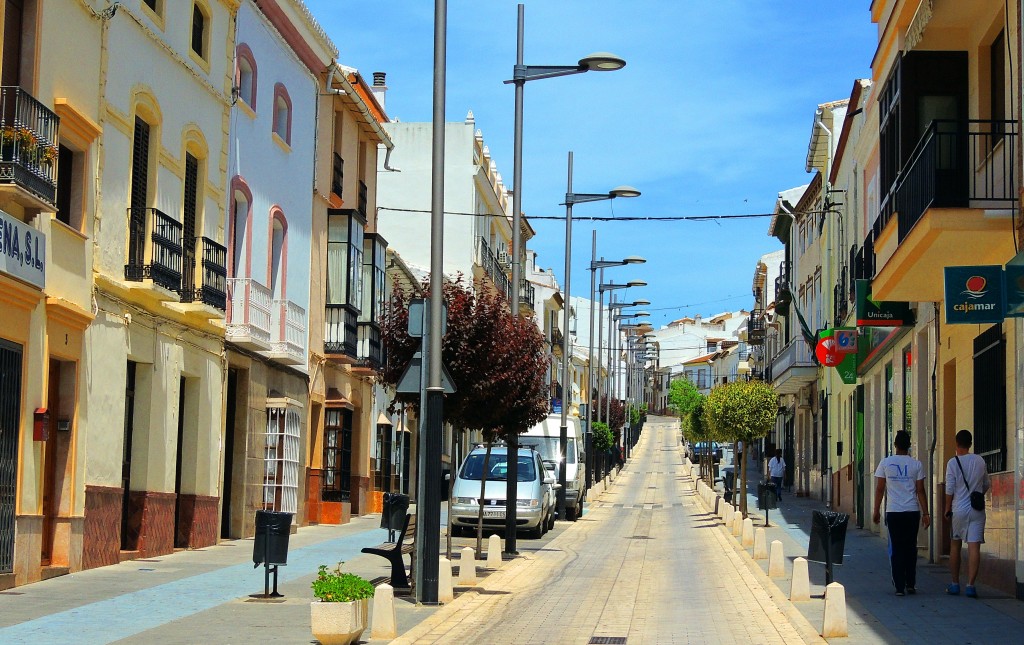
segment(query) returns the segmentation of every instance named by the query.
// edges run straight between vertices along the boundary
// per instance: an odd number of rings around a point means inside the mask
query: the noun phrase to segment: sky
[[[868,78],[878,29],[870,20],[868,0],[526,0],[524,59],[526,65],[572,65],[591,52],[609,51],[628,61],[624,70],[528,81],[524,90],[524,114],[522,204],[526,217],[564,217],[568,151],[574,151],[574,193],[602,193],[625,183],[642,191],[641,197],[575,205],[573,215],[571,294],[588,296],[592,229],[597,231],[597,256],[612,259],[641,255],[648,263],[606,270],[605,282],[647,281],[648,286],[616,291],[621,298],[649,300],[650,322],[657,328],[676,318],[752,307],[751,285],[757,258],[782,246],[767,234],[769,218],[691,222],[592,222],[585,217],[672,217],[771,213],[779,191],[810,182],[804,165],[816,105],[848,98],[856,78]],[[387,72],[387,115],[407,123],[432,120],[434,3],[428,0],[363,1],[305,0],[339,50],[339,63],[358,69],[369,80],[375,71]],[[461,122],[471,110],[508,188],[513,182],[514,88],[505,84],[516,60],[517,3],[512,0],[449,0],[447,10],[446,121]],[[530,220],[537,233],[527,246],[539,253],[538,266],[552,269],[562,283],[566,242],[564,220]]]

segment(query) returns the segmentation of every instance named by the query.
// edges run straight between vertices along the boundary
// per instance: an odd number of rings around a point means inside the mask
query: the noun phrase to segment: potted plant
[[[357,575],[340,571],[344,562],[339,562],[335,570],[328,570],[327,565],[319,565],[317,578],[312,582],[313,593],[317,600],[311,603],[311,625],[313,636],[325,645],[347,645],[357,641],[368,624],[369,599],[374,596],[374,587],[369,581]]]

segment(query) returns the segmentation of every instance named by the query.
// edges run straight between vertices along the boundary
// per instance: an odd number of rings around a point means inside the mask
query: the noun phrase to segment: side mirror
[[[557,486],[557,480],[553,477],[545,477],[542,482],[546,485],[553,485]]]

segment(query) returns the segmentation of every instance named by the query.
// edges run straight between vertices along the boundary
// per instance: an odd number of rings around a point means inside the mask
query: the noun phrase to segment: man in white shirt
[[[880,509],[883,497],[887,500],[885,521],[889,536],[891,573],[897,596],[916,593],[917,534],[921,523],[927,528],[931,519],[927,509],[924,487],[924,470],[920,461],[909,456],[910,434],[904,431],[898,431],[894,440],[895,454],[881,460],[875,472],[876,484],[873,519],[876,525],[881,519]]]
[[[786,464],[782,456],[782,449],[776,449],[775,456],[770,459],[768,463],[768,474],[771,481],[774,484],[778,500],[781,501],[781,494],[785,472]]]
[[[973,443],[972,434],[967,430],[960,430],[956,435],[956,454],[947,464],[945,476],[946,500],[945,504],[946,518],[951,520],[950,564],[952,580],[946,591],[951,595],[958,595],[960,590],[960,573],[961,551],[963,541],[968,542],[968,582],[966,588],[966,597],[978,598],[975,584],[980,566],[980,547],[984,540],[986,517],[984,509],[973,509],[971,502],[971,493],[988,493],[991,484],[984,458],[969,452]]]

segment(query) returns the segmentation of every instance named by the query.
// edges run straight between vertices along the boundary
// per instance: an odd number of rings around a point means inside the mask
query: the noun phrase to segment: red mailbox
[[[49,413],[47,408],[37,408],[34,413],[33,430],[33,440],[39,442],[48,440],[49,436]]]

